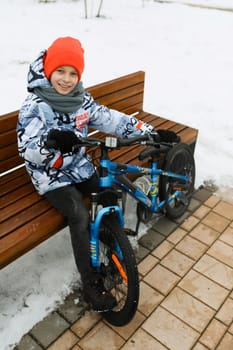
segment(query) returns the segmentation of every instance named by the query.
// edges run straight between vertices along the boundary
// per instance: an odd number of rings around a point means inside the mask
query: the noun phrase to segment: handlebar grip
[[[45,141],[45,143],[44,143],[46,148],[52,148],[57,149],[58,147],[56,141],[52,139]]]
[[[139,143],[144,141],[148,141],[149,139],[149,135],[145,134],[146,135],[142,135],[134,137],[123,139],[118,139],[118,146],[128,146],[133,144],[134,143]]]

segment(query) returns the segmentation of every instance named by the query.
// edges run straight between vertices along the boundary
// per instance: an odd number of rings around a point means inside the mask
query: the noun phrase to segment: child
[[[40,194],[45,196],[48,200],[68,221],[75,261],[82,279],[84,300],[92,305],[94,310],[103,311],[110,310],[116,305],[116,301],[112,294],[105,290],[101,276],[90,266],[89,251],[89,212],[82,200],[82,195],[98,191],[98,183],[93,164],[83,147],[73,153],[73,145],[77,143],[79,136],[86,137],[88,133],[88,126],[124,138],[152,132],[153,126],[140,122],[136,118],[108,108],[95,102],[90,94],[84,90],[81,79],[84,68],[84,51],[79,40],[71,37],[62,37],[55,40],[48,49],[41,52],[36,60],[31,63],[28,75],[28,95],[20,110],[17,129],[19,154],[24,158],[27,170],[36,189]],[[176,141],[176,134],[163,130],[159,130],[153,134],[158,138],[167,141]],[[59,149],[46,149],[45,144],[47,140],[55,140]]]

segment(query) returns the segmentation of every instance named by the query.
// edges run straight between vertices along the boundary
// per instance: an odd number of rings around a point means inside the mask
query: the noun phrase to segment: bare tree
[[[100,0],[98,11],[96,16],[99,17],[100,17],[101,7],[102,9],[103,0]]]
[[[88,18],[88,7],[87,0],[84,0],[84,6],[85,14],[85,18]],[[103,0],[100,0],[100,1],[96,17],[100,17],[101,16],[100,13],[102,8],[103,2]]]
[[[88,18],[87,3],[87,0],[84,0],[85,16],[85,18]]]

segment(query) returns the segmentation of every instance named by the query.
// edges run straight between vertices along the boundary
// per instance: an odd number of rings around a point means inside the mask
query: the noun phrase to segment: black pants
[[[90,261],[89,246],[89,212],[83,201],[83,196],[91,193],[92,192],[99,192],[98,183],[98,179],[96,175],[86,181],[78,184],[62,187],[48,192],[44,195],[52,205],[67,219],[70,230],[71,238],[75,261],[81,276],[83,283],[88,280],[93,272]]]

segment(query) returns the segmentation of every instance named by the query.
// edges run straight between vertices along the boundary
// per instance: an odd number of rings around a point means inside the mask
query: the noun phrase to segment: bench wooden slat
[[[17,177],[25,174],[25,166],[22,165],[21,167],[16,170],[13,171],[4,175],[5,176],[0,176],[0,186],[1,186],[0,188],[5,184],[12,180],[13,179],[15,179]],[[2,194],[1,190],[0,192],[0,196]],[[16,174],[17,171],[17,176]]]
[[[107,105],[110,107],[120,103],[121,101],[125,106],[124,102],[127,98],[127,105],[134,105],[138,103],[141,103],[144,89],[143,83],[142,83],[132,88],[132,86],[131,86],[122,90],[118,90],[112,93],[99,98],[98,101],[102,104]]]
[[[0,161],[8,160],[12,155],[13,153],[13,155],[17,155],[18,149],[16,144],[10,144],[8,145],[2,149],[2,152],[0,154]]]
[[[19,111],[13,111],[15,112],[8,113],[0,117],[0,134],[3,133],[4,133],[10,130],[15,130],[17,120],[18,112]]]
[[[29,206],[30,203],[28,203],[28,207],[26,209],[22,210],[24,208],[19,208],[19,210],[18,215],[13,216],[6,220],[1,223],[1,228],[0,237],[2,237],[6,235],[15,230],[26,223],[31,221],[50,209],[51,205],[45,199],[41,199],[41,200],[34,204]]]
[[[1,147],[4,147],[9,145],[12,146],[12,145],[15,146],[16,132],[15,127],[14,125],[14,129],[7,131],[1,134],[0,133]],[[4,155],[5,151],[1,154],[1,158]],[[15,119],[17,119],[16,117]]]
[[[86,89],[93,95],[95,99],[100,100],[106,96],[107,96],[112,93],[120,91],[131,86],[135,87],[139,84],[143,83],[144,86],[145,74],[143,71],[137,71],[139,72],[132,73],[103,83],[95,85]],[[143,103],[143,98],[141,102]]]
[[[50,237],[64,227],[64,220],[60,214],[53,208],[39,216],[41,217],[38,217],[32,220],[14,231],[14,234],[10,234],[2,238],[0,242],[0,269],[4,267],[22,255]]]
[[[7,196],[4,196],[4,201],[1,202],[0,209],[2,209],[9,206],[9,205],[30,194],[34,192],[35,192],[35,190],[31,182],[24,185],[9,193],[8,194]]]
[[[35,191],[31,193],[30,193],[26,196],[22,197],[10,204],[6,207],[1,210],[1,217],[4,217],[4,220],[6,220],[10,218],[16,214],[19,213],[29,207],[30,209],[32,205],[33,205],[41,200],[41,198]],[[2,218],[0,221],[1,222],[2,222]],[[8,226],[9,228],[9,224],[8,222]]]
[[[45,198],[39,196],[35,191],[25,167],[23,165],[23,160],[18,154],[16,134],[16,126],[18,115],[17,111],[0,116],[0,171],[8,173],[0,177],[0,205],[1,211],[0,244],[0,268],[4,267],[51,236],[59,231],[65,224],[64,218],[49,204]],[[177,132],[182,137],[182,142],[186,143],[194,150],[197,137],[197,130],[143,110],[143,100],[145,72],[139,71],[87,88],[87,89],[99,103],[103,104],[128,114],[136,114],[137,118],[151,124],[156,128],[167,129]],[[139,152],[145,148],[141,145],[135,145],[129,147],[111,151],[110,156],[112,160],[122,163],[132,162],[137,165],[146,166],[147,160],[139,161],[138,156]],[[100,151],[92,149],[88,151],[98,164]],[[97,132],[94,137],[106,137],[103,133]],[[12,171],[14,167],[18,168]]]
[[[24,163],[23,162],[23,161],[21,157],[17,155],[14,155],[16,156],[7,159],[1,162],[0,169],[0,173],[2,173],[8,171],[8,170],[18,166]]]
[[[110,108],[115,109],[130,115],[138,111],[140,107],[140,103],[136,103],[135,100],[136,99],[131,98],[130,103],[130,105],[126,107],[124,107],[124,101],[121,101],[117,103],[114,103],[109,106]]]
[[[21,176],[17,176],[6,183],[2,185],[0,185],[1,200],[3,200],[7,194],[12,192],[14,190],[28,183],[31,183],[29,176],[26,172],[26,170],[27,169],[23,168],[23,172]],[[17,170],[13,173],[16,175],[17,174]]]

